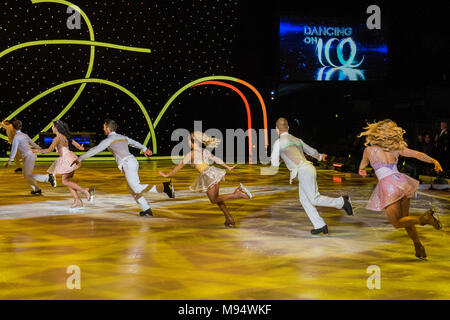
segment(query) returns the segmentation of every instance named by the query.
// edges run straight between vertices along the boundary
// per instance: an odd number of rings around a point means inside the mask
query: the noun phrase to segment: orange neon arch
[[[252,85],[249,83],[240,79],[236,79],[237,82],[246,86],[252,90],[255,94],[260,102],[263,114],[263,119],[265,138],[265,143],[266,149],[269,145],[268,136],[268,130],[267,113],[266,106],[262,97],[258,90]]]
[[[191,88],[197,84],[208,81],[225,80],[239,83],[249,88],[257,97],[260,103],[262,109],[263,115],[264,128],[265,142],[265,146],[267,149],[269,145],[268,138],[268,126],[266,106],[263,99],[261,95],[255,87],[249,83],[240,79],[233,77],[218,75],[214,76],[209,76],[200,78],[192,81],[181,88],[174,94],[168,100],[154,121],[154,127],[156,127],[166,111],[178,96],[188,89]],[[146,142],[151,137],[151,131],[147,135]]]
[[[249,146],[248,146],[250,161],[252,160],[252,136],[251,131],[252,127],[251,120],[251,114],[250,107],[248,101],[242,92],[234,86],[224,82],[218,81],[206,81],[199,83],[192,86],[193,87],[203,85],[217,85],[229,88],[236,92],[242,99],[246,108],[249,137]]]

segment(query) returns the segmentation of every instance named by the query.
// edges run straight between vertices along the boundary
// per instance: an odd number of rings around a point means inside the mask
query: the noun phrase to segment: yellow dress
[[[212,187],[220,182],[225,180],[224,177],[226,173],[226,170],[222,169],[212,166],[205,162],[200,163],[193,165],[200,173],[198,177],[192,184],[190,187],[190,191],[201,192],[206,192]]]

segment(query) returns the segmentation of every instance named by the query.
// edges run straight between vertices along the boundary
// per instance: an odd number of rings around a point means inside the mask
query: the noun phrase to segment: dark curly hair
[[[73,139],[70,133],[69,127],[67,123],[63,121],[59,120],[55,120],[53,124],[59,133],[66,137],[67,140],[69,144],[71,143]]]

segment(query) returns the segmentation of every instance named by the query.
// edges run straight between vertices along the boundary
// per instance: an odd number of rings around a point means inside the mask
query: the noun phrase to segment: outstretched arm
[[[36,149],[40,149],[41,147],[37,144],[30,138],[28,136],[28,142],[32,147]]]
[[[189,161],[191,157],[191,152],[189,152],[178,165],[173,168],[168,174],[166,174],[159,170],[158,173],[162,176],[167,178],[173,175],[183,168]]]
[[[279,139],[275,141],[272,148],[271,159],[271,166],[274,167],[279,167],[280,163],[280,144]]]
[[[38,148],[33,150],[33,153],[41,153],[43,154],[53,152],[55,149],[59,139],[58,137],[55,137],[52,142],[50,146],[48,148],[44,149],[40,149],[38,145]]]
[[[315,149],[311,147],[299,139],[301,142],[302,147],[305,153],[310,156],[318,160],[319,161],[325,160],[326,154],[321,154]]]
[[[435,171],[438,172],[443,171],[442,167],[441,166],[438,161],[429,156],[424,153],[407,148],[405,148],[399,152],[399,155],[406,157],[416,158],[417,159],[421,161],[429,163],[433,163],[435,166]]]
[[[399,155],[406,157],[416,158],[417,159],[424,162],[430,163],[434,163],[436,160],[432,158],[426,154],[422,152],[417,151],[407,148],[405,148],[399,152]]]
[[[97,154],[98,153],[103,151],[110,146],[111,142],[109,139],[104,139],[96,146],[92,148],[87,152],[78,158],[78,162],[80,162]]]
[[[136,141],[127,137],[128,144],[132,147],[140,150],[145,153],[148,149],[147,147]]]
[[[152,155],[152,151],[145,146],[134,140],[127,137],[128,144],[133,147],[141,150],[144,154],[144,155],[148,157]]]
[[[73,139],[72,140],[72,145],[74,146],[79,150],[84,151],[85,149],[83,144],[81,145],[78,143]]]
[[[274,143],[272,147],[271,160],[271,166],[269,167],[261,167],[260,172],[261,175],[274,175],[278,173],[278,169],[280,164],[280,152],[279,139],[274,142]]]
[[[361,176],[365,177],[367,176],[367,172],[364,170],[367,166],[369,163],[368,152],[367,147],[364,151],[363,155],[363,159],[361,161],[359,168],[359,172],[358,172]]]
[[[6,167],[9,167],[11,163],[15,157],[17,153],[19,143],[18,139],[14,139],[12,144],[10,156],[8,161],[6,165]]]
[[[207,150],[204,150],[204,152],[207,152],[209,157],[216,163],[219,165],[223,166],[225,168],[230,171],[234,168],[236,167],[236,165],[232,167],[228,166],[222,159],[217,157]]]

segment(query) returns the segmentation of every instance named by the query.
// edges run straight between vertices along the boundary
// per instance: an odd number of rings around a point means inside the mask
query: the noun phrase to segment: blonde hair
[[[191,143],[198,142],[201,146],[202,144],[208,147],[215,148],[219,146],[221,141],[220,139],[213,137],[211,137],[199,131],[198,131],[191,133]]]
[[[406,149],[408,144],[404,141],[403,136],[406,131],[398,126],[395,122],[389,119],[385,119],[385,120],[374,123],[369,124],[364,128],[366,131],[360,133],[358,137],[366,136],[365,146],[371,145],[381,147],[385,151],[394,151]]]

